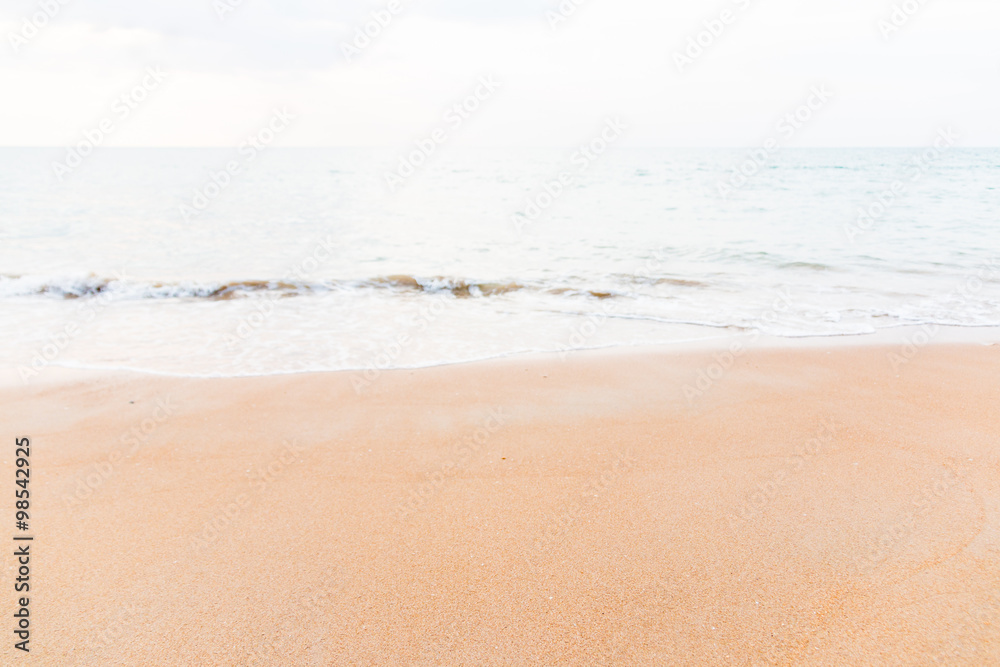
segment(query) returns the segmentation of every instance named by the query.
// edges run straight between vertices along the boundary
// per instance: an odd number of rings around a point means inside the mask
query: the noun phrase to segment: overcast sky
[[[458,145],[570,146],[589,136],[611,115],[630,123],[625,143],[636,146],[754,146],[776,133],[776,123],[809,99],[812,87],[825,86],[833,98],[816,106],[788,144],[803,146],[926,145],[942,126],[954,127],[964,146],[1000,145],[1000,7],[998,0],[576,0],[564,0],[562,15],[557,0],[399,0],[400,9],[367,45],[346,57],[344,47],[377,11],[388,12],[389,0],[173,0],[156,3],[116,0],[5,0],[0,7],[0,85],[5,94],[0,110],[0,146],[67,146],[108,117],[116,124],[107,146],[234,146],[268,122],[274,108],[286,107],[298,117],[276,143],[301,146],[397,146],[417,140],[442,124],[447,109],[476,90],[478,78],[489,74],[502,85],[461,126],[453,139]],[[168,76],[124,119],[113,112],[115,100],[143,81],[145,68],[158,65]],[[676,56],[726,9],[730,23],[700,37],[707,46],[688,63]],[[897,12],[892,33],[893,3],[906,4],[913,15]],[[224,1],[237,6],[220,16]],[[48,1],[53,18],[40,14]]]

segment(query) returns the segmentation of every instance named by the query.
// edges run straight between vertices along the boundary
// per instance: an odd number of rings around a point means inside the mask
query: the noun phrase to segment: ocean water
[[[746,150],[613,149],[592,159],[559,149],[456,151],[435,155],[391,186],[385,175],[400,168],[396,150],[267,149],[253,155],[233,149],[98,149],[62,178],[52,168],[65,149],[0,149],[0,368],[42,370],[48,366],[130,369],[183,375],[226,376],[324,370],[428,366],[530,352],[691,342],[754,332],[780,338],[871,336],[887,329],[928,324],[1000,328],[1000,149],[787,149],[752,164]]]

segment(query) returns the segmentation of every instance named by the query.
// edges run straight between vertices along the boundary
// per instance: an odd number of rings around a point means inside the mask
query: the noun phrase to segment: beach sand
[[[0,389],[8,493],[14,494],[14,437],[31,436],[31,656],[4,646],[2,664],[89,665],[565,664],[708,665],[845,665],[1000,664],[1000,346],[925,346],[899,365],[899,347],[748,351],[735,357],[636,350],[525,358],[373,374],[331,373],[231,379],[196,379],[79,372]],[[11,547],[4,556],[7,586],[12,586],[16,566]]]

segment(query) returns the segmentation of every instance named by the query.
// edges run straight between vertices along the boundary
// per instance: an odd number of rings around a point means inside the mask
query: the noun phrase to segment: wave
[[[386,286],[398,289],[425,292],[449,292],[457,297],[486,296],[500,295],[527,289],[527,286],[516,282],[478,282],[441,277],[424,279],[408,275],[392,275],[394,276],[381,277],[366,281],[355,281],[352,286]]]
[[[829,265],[815,262],[799,261],[789,262],[778,265],[780,269],[802,269],[820,271],[837,271],[838,269]]]
[[[0,275],[0,298],[39,296],[66,300],[105,297],[120,299],[198,299],[221,301],[247,297],[261,292],[281,298],[320,293],[369,289],[403,293],[414,292],[436,294],[449,294],[457,298],[500,297],[511,293],[524,291],[555,295],[580,296],[598,299],[611,299],[622,295],[608,289],[540,283],[532,284],[514,281],[481,281],[448,277],[422,277],[407,275],[393,275],[357,280],[296,281],[255,279],[214,282],[196,281],[141,281],[90,274],[85,276],[46,277],[36,276]],[[664,283],[679,286],[701,285],[694,281],[664,279]]]
[[[77,277],[48,278],[37,276],[0,276],[0,297],[42,296],[65,299],[77,299],[107,295],[125,299],[152,298],[196,298],[224,300],[259,291],[295,292],[308,286],[281,281],[252,280],[216,283],[180,282],[151,282],[131,281],[92,275]]]

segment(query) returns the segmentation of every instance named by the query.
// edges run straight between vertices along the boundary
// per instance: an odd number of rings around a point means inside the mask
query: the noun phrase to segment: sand
[[[2,647],[2,664],[76,665],[581,664],[691,665],[1000,664],[1000,346],[925,346],[900,364],[897,347],[754,351],[716,361],[714,352],[684,354],[639,350],[514,359],[375,375],[333,373],[233,379],[192,379],[83,372],[0,389],[5,478],[13,496],[15,436],[32,437],[31,656]],[[6,586],[12,586],[15,564],[11,548],[4,558]]]

